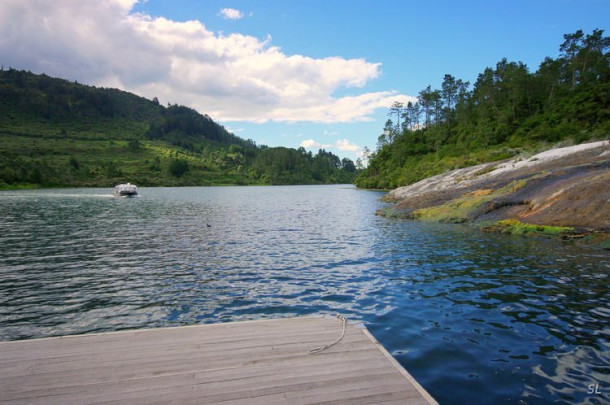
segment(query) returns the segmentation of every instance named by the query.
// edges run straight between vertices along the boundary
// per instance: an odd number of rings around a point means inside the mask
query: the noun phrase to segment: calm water
[[[344,313],[349,319],[364,322],[371,332],[441,403],[605,403],[610,395],[610,256],[607,252],[565,245],[555,241],[479,233],[466,226],[395,221],[374,216],[381,193],[354,189],[350,186],[299,186],[283,187],[170,188],[142,189],[140,198],[113,198],[110,189],[84,189],[0,192],[0,341],[105,331],[292,316],[316,313]]]

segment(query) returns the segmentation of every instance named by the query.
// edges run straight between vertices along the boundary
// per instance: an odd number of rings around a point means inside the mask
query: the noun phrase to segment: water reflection
[[[588,394],[585,382],[595,380],[608,387],[609,360],[607,339],[609,328],[608,255],[602,252],[584,252],[578,247],[560,245],[554,242],[499,235],[473,235],[469,227],[454,227],[450,230],[441,225],[404,223],[413,237],[401,242],[400,224],[391,229],[383,240],[395,242],[390,280],[401,292],[392,301],[401,303],[395,309],[378,320],[372,328],[375,332],[401,361],[420,372],[419,377],[432,392],[440,392],[439,398],[450,403],[472,402],[472,392],[482,393],[496,402],[512,402],[516,391],[522,390],[520,397],[527,403],[548,403],[549,399],[571,403],[603,401]],[[586,348],[575,361],[567,354],[582,347]],[[550,366],[554,369],[546,372],[544,382],[539,379],[541,368]],[[431,357],[437,365],[442,365],[442,373],[429,365]],[[394,321],[402,326],[399,336],[391,326]],[[457,384],[462,388],[444,394]],[[562,370],[567,370],[578,377],[570,377]],[[417,228],[427,234],[417,235]],[[386,243],[379,250],[383,254]],[[599,366],[593,373],[594,364]]]

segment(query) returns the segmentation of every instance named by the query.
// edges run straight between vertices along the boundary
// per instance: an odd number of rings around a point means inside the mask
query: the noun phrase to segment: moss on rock
[[[505,220],[498,221],[491,225],[484,226],[482,229],[486,231],[497,231],[503,233],[522,235],[531,234],[537,234],[554,236],[561,235],[572,234],[576,232],[575,228],[569,227],[554,226],[530,224],[521,222],[515,219],[507,219]]]

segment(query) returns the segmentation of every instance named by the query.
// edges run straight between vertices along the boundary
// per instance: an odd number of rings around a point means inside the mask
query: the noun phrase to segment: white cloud
[[[229,132],[234,133],[232,134],[237,134],[241,132],[243,132],[246,130],[243,128],[233,128],[229,126],[225,126],[225,129]]]
[[[299,146],[303,147],[306,149],[326,149],[333,148],[345,152],[354,152],[357,156],[361,156],[363,148],[353,143],[346,139],[340,139],[335,141],[334,144],[324,144],[320,143],[313,139],[308,139],[301,142]]]
[[[224,8],[220,10],[220,13],[223,18],[233,20],[237,20],[243,18],[243,13],[240,11],[236,9],[230,8]]]
[[[306,149],[323,149],[331,147],[333,145],[327,144],[321,144],[316,141],[312,139],[308,139],[301,142],[300,146]]]
[[[314,58],[302,55],[287,55],[271,43],[271,37],[262,39],[240,34],[225,35],[208,30],[201,21],[176,22],[163,17],[154,17],[132,11],[137,0],[99,0],[95,1],[67,0],[41,1],[35,0],[3,0],[0,4],[0,53],[4,66],[31,70],[99,86],[118,87],[149,98],[157,97],[163,102],[185,104],[211,116],[214,120],[264,122],[271,120],[286,122],[304,121],[326,123],[367,121],[376,109],[389,107],[394,101],[406,101],[407,97],[392,91],[369,92],[347,97],[334,96],[339,88],[360,88],[380,75],[380,64],[360,59],[346,59],[338,57]]]
[[[363,149],[361,147],[357,145],[350,142],[349,140],[345,139],[340,139],[335,142],[335,146],[342,151],[359,152]]]

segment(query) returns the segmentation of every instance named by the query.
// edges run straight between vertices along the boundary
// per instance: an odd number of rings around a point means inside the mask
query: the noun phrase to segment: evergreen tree
[[[434,90],[429,86],[419,92],[417,104],[408,103],[401,116],[405,120],[400,133],[394,133],[390,139],[385,135],[395,123],[387,122],[375,153],[370,155],[369,163],[356,180],[357,186],[385,188],[402,186],[446,170],[510,156],[508,152],[494,152],[522,147],[529,148],[541,142],[556,142],[570,137],[576,142],[607,136],[610,126],[610,38],[604,35],[604,30],[596,29],[590,34],[584,34],[582,30],[564,36],[564,41],[559,47],[560,55],[557,59],[545,58],[536,72],[531,73],[523,62],[511,62],[504,58],[493,67],[487,67],[478,76],[471,91],[470,83],[455,79],[451,74],[445,74],[440,90]],[[419,117],[423,114],[424,124],[419,126]],[[395,109],[390,109],[388,115],[395,116]],[[475,156],[473,161],[465,156]]]

